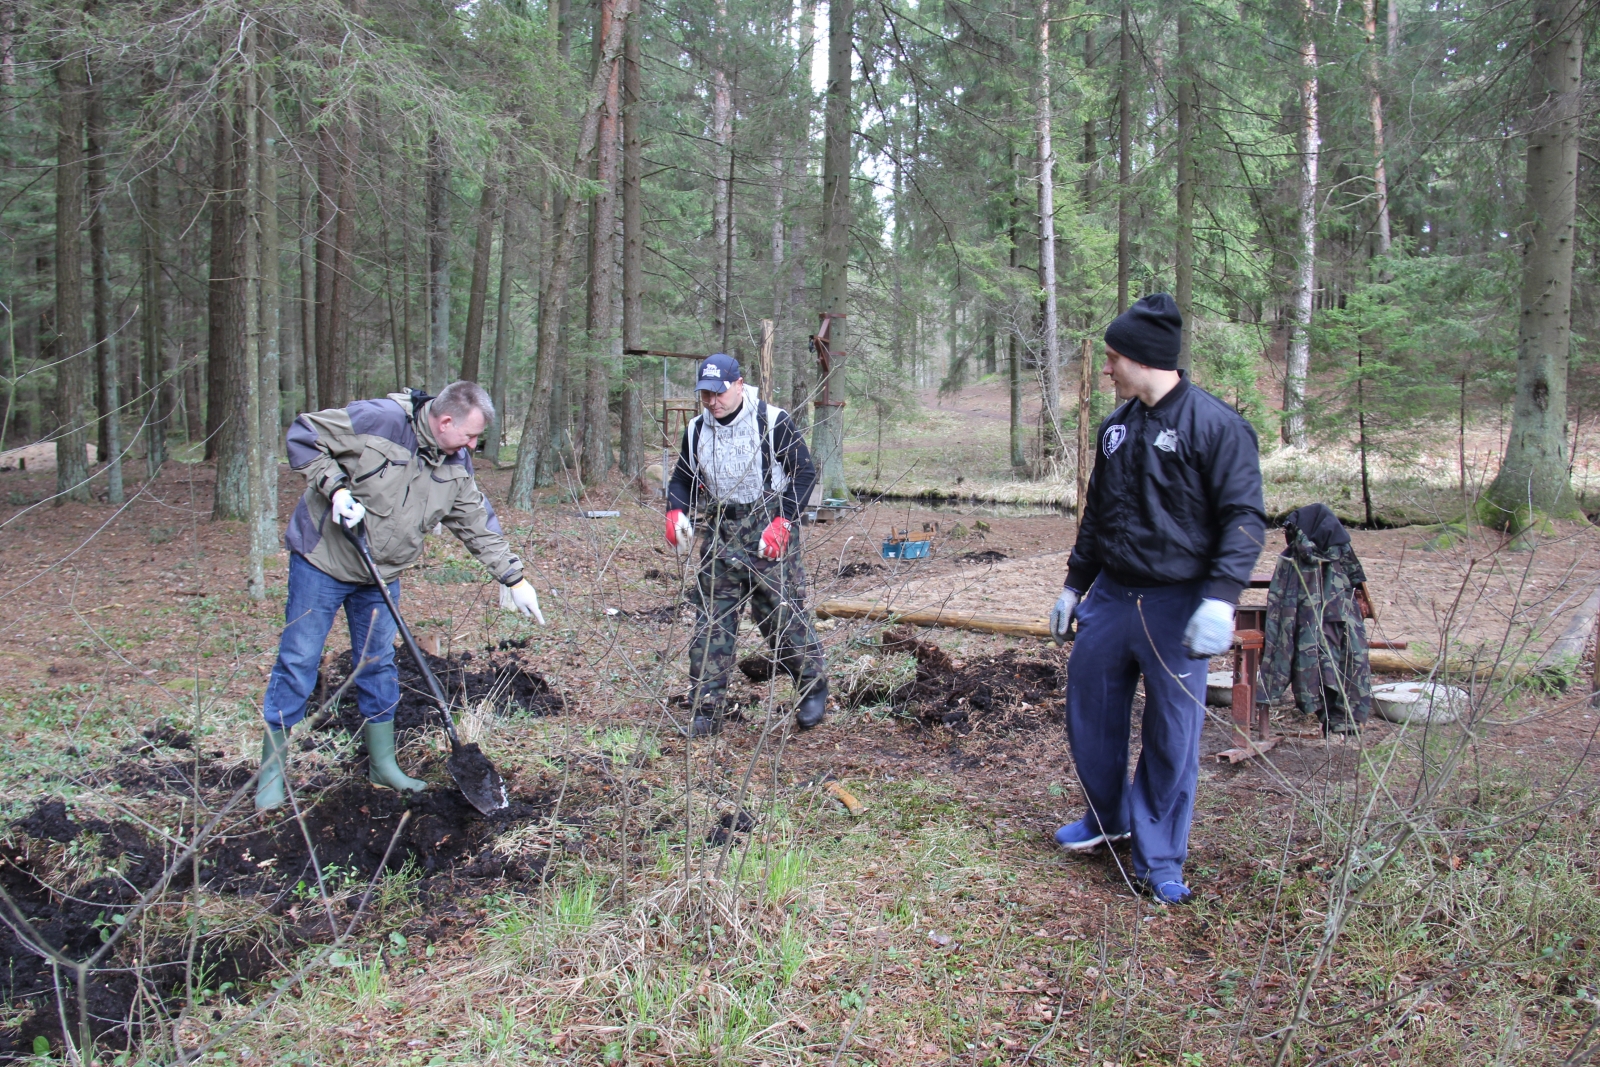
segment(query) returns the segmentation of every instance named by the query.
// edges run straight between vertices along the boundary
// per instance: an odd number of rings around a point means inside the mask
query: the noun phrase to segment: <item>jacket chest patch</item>
[[[1178,435],[1175,429],[1167,429],[1160,432],[1155,439],[1154,446],[1158,449],[1168,452],[1175,452],[1178,444]]]
[[[1109,458],[1120,446],[1126,438],[1126,427],[1120,423],[1107,428],[1103,438],[1103,452]]]

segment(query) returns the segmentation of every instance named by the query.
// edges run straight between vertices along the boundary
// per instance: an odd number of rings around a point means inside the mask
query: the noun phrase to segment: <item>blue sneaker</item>
[[[1142,878],[1136,878],[1133,883],[1136,889],[1151,896],[1156,902],[1168,905],[1180,905],[1188,903],[1193,897],[1192,891],[1181,881],[1171,880],[1154,883]]]
[[[1055,842],[1062,847],[1071,851],[1084,852],[1092,850],[1105,843],[1126,840],[1132,835],[1128,832],[1116,833],[1103,833],[1096,824],[1091,824],[1089,817],[1059,828],[1054,835]]]

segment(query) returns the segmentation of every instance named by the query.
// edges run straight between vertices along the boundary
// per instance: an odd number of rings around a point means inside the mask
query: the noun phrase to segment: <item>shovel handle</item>
[[[353,529],[337,524],[359,553],[372,580],[376,584],[406,646],[424,678],[438,707],[454,752],[462,747],[443,691],[403,618],[370,552],[363,523]]]

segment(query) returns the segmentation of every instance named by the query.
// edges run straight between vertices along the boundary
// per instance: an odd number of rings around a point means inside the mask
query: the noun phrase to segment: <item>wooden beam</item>
[[[903,609],[885,605],[879,600],[841,598],[823,602],[816,607],[818,618],[885,620],[919,626],[933,626],[1025,637],[1051,638],[1047,620],[945,607]]]

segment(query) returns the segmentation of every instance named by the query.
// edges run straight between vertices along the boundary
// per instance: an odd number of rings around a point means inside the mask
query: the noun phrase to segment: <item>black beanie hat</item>
[[[1181,317],[1174,299],[1166,293],[1156,293],[1140,299],[1108,326],[1104,335],[1105,343],[1120,355],[1152,368],[1170,370],[1177,369],[1181,345]]]

